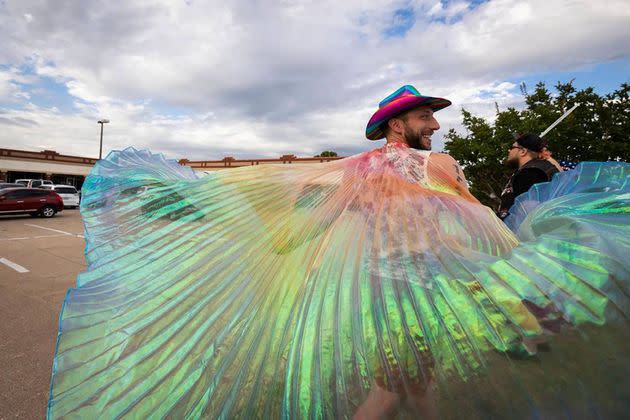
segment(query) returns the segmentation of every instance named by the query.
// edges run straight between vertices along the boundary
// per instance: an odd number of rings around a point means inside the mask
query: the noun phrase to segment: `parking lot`
[[[77,274],[85,269],[83,227],[78,209],[67,209],[48,219],[25,216],[0,216],[0,415],[0,419],[22,418],[26,419],[41,418],[45,416],[50,380],[50,376],[58,325],[58,316],[67,289],[74,286]]]

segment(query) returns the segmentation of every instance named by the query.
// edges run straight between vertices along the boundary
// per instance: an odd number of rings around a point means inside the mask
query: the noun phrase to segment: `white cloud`
[[[11,103],[17,103],[23,100],[27,100],[30,98],[30,94],[24,90],[21,84],[27,84],[32,81],[29,77],[19,74],[19,71],[14,68],[11,68],[4,70],[0,68],[0,103],[4,102]]]
[[[20,102],[20,106],[0,105],[0,147],[37,147],[43,142],[60,152],[93,155],[99,117],[113,121],[105,129],[106,148],[132,145],[165,151],[175,157],[272,156],[288,153],[307,155],[330,149],[354,152],[375,146],[362,137],[366,122],[382,98],[404,83],[413,83],[425,94],[449,97],[455,105],[439,114],[444,134],[449,127],[459,127],[461,106],[491,118],[496,101],[501,107],[520,104],[518,87],[506,81],[533,73],[573,69],[584,65],[630,56],[630,4],[624,0],[610,0],[605,7],[594,8],[589,0],[494,0],[472,8],[468,2],[451,2],[388,0],[367,5],[362,1],[292,1],[270,2],[238,0],[209,2],[134,1],[120,3],[87,1],[80,4],[28,0],[0,4],[0,62],[12,70],[0,69],[0,99]],[[75,106],[62,112],[35,105],[40,94],[23,86],[50,79],[62,84],[73,98]],[[412,7],[417,23],[402,37],[386,38],[384,34],[398,9]]]
[[[470,6],[470,2],[459,1],[447,3],[446,7],[442,1],[438,1],[438,2],[434,4],[428,12],[429,17],[430,16],[448,18],[453,18],[463,13],[468,10]]]

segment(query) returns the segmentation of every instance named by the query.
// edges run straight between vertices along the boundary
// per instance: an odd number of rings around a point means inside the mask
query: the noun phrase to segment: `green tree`
[[[338,156],[336,152],[332,151],[324,151],[318,155],[314,156],[317,157],[336,157]]]
[[[530,94],[525,85],[521,85],[526,107],[522,110],[511,109],[497,110],[494,122],[489,122],[463,109],[462,114],[466,134],[461,134],[452,129],[446,135],[445,149],[462,165],[467,178],[471,185],[471,192],[483,203],[493,208],[498,206],[500,194],[509,176],[509,171],[504,165],[508,147],[513,143],[515,134],[528,132],[541,133],[576,102],[580,104],[577,109],[544,137],[557,160],[582,161],[630,160],[630,85],[625,83],[612,93],[600,97],[591,87],[578,91],[571,82],[555,85],[556,94],[552,94],[541,81]]]

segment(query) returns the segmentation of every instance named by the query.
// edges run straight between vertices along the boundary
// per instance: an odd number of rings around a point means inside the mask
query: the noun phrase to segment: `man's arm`
[[[546,160],[548,161],[557,168],[559,172],[565,171],[564,170],[560,164],[552,157],[548,157]]]

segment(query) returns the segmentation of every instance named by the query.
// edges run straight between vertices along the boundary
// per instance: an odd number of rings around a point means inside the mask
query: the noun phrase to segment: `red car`
[[[0,189],[0,215],[27,213],[33,216],[51,217],[63,210],[63,200],[57,193],[53,191],[34,188],[12,188],[10,189]]]

